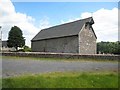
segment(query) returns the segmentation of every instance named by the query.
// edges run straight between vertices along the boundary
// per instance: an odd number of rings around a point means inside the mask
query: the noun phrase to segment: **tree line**
[[[106,42],[100,41],[102,42],[98,42],[97,45],[97,53],[100,54],[120,54],[120,41],[114,42]]]

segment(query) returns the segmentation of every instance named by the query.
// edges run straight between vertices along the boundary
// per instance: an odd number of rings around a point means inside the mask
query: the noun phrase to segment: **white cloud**
[[[98,37],[98,41],[118,41],[118,9],[116,8],[111,9],[113,10],[101,9],[93,13],[93,17],[95,21],[95,24],[93,26],[95,30]]]
[[[105,9],[103,8],[99,10],[96,10],[98,11],[92,13],[88,12],[85,12],[81,14],[80,18],[77,18],[71,19],[67,21],[61,21],[61,23],[72,21],[77,20],[83,18],[85,18],[93,16],[93,18],[95,22],[95,25],[94,23],[93,27],[98,39],[96,40],[99,41],[118,41],[118,10],[117,8],[113,8],[112,10]]]
[[[40,20],[39,25],[40,29],[42,29],[50,27],[51,25],[49,22],[49,17],[45,16]]]
[[[14,6],[10,0],[1,0],[0,3],[0,26],[2,26],[2,38],[3,40],[7,40],[8,38],[8,32],[10,31],[11,27],[15,26],[15,25],[19,27],[20,27],[23,32],[23,36],[25,37],[26,41],[26,45],[31,46],[31,40],[40,30],[42,28],[48,27],[50,25],[48,21],[49,20],[45,18],[41,20],[40,25],[40,27],[37,27],[33,24],[35,23],[35,19],[33,17],[26,15],[28,14],[17,12],[16,13],[15,8]]]
[[[79,17],[77,18],[68,18],[70,19],[66,21],[62,20],[61,19],[61,24],[72,22],[78,20],[82,19]]]

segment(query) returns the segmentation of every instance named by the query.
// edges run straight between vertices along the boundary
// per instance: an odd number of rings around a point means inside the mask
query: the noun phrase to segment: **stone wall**
[[[59,38],[49,39],[37,41],[32,42],[32,46],[30,47],[32,47],[32,51],[35,52],[48,52],[63,53],[78,53],[78,36],[68,36],[70,37],[66,36],[68,37],[63,37]]]
[[[92,29],[92,27],[91,29],[89,23],[85,28],[85,25],[84,25],[82,30],[80,31],[79,36],[79,53],[82,54],[96,54],[96,38]]]
[[[2,55],[5,56],[15,56],[24,57],[28,57],[43,58],[57,58],[72,59],[86,59],[101,60],[120,60],[120,55],[103,55],[99,54],[89,55],[84,55],[76,54],[68,53],[70,54],[66,53],[62,54],[64,53],[51,53],[37,52],[18,52],[20,53],[16,52],[18,53],[12,52],[2,52]]]

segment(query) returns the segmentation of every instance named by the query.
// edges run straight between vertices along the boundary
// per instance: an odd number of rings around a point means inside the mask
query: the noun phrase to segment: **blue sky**
[[[26,45],[31,46],[31,40],[41,29],[46,28],[57,25],[65,23],[70,22],[84,18],[90,17],[92,15],[95,22],[95,23],[93,26],[95,32],[97,36],[97,42],[104,41],[118,41],[118,2],[11,2],[10,0],[6,0],[8,2],[4,2],[5,0],[1,0],[0,7],[1,12],[0,13],[0,26],[2,26],[3,35],[2,36],[3,40],[7,40],[8,38],[8,34],[12,26],[18,26],[23,32],[23,34],[26,40]]]
[[[118,7],[118,3],[116,2],[73,2],[75,3],[71,2],[65,2],[67,3],[63,2],[13,2],[13,3],[15,7],[16,12],[19,12],[24,13],[35,18],[36,20],[36,26],[38,22],[37,20],[39,20],[45,17],[49,17],[49,20],[52,25],[54,25],[59,24],[61,20],[65,20],[65,21],[71,18],[78,17],[80,17],[80,14],[84,12],[91,12],[91,13],[96,11],[102,8],[109,9],[111,9],[115,7]]]

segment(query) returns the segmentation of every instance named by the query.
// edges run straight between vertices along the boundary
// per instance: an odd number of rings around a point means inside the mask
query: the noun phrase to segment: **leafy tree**
[[[7,43],[8,47],[15,47],[16,49],[17,51],[18,49],[18,47],[23,47],[25,44],[25,40],[23,36],[23,34],[20,28],[16,26],[14,26],[14,28],[13,26],[9,32],[8,40]]]
[[[120,41],[114,42],[105,42],[101,41],[103,42],[98,42],[97,45],[97,53],[100,53],[98,52],[103,53],[108,54],[106,53],[113,54],[120,54]]]
[[[115,54],[120,54],[120,41],[117,41],[115,45],[114,55]]]

